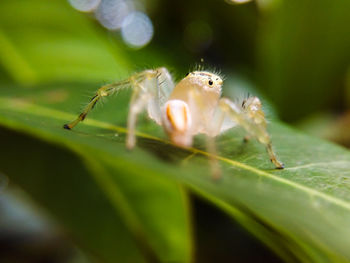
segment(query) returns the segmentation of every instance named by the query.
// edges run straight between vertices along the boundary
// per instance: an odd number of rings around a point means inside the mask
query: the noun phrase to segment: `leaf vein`
[[[328,194],[308,187],[303,185],[259,169],[243,163],[220,156],[211,154],[202,150],[192,147],[188,148],[188,150],[194,153],[216,158],[233,166],[241,168],[259,175],[295,188],[303,191],[313,196],[317,196],[326,200],[334,203],[346,209],[350,210],[350,204],[343,200],[332,196]],[[0,108],[8,109],[20,112],[29,113],[41,116],[53,118],[62,120],[73,119],[75,116],[69,113],[41,106],[17,99],[1,97],[0,100]],[[84,124],[96,127],[114,130],[123,133],[127,133],[127,129],[119,126],[96,120],[90,118],[83,122]],[[142,132],[136,132],[137,136],[154,140],[167,144],[172,144],[171,142]],[[307,164],[301,167],[316,165],[315,164]],[[298,168],[294,167],[292,168],[296,169]]]

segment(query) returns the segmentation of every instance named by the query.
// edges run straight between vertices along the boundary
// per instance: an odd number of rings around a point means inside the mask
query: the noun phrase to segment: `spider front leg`
[[[76,119],[69,123],[62,126],[66,129],[71,129],[75,127],[78,123],[84,120],[89,112],[94,108],[97,103],[101,98],[109,96],[115,93],[119,90],[130,87],[132,87],[133,79],[136,78],[142,80],[143,76],[140,74],[136,74],[136,75],[131,77],[128,79],[118,82],[110,84],[103,86],[97,90],[96,94],[92,97],[90,101],[83,111]]]
[[[142,112],[152,97],[150,93],[146,92],[143,91],[141,85],[134,90],[131,101],[130,102],[130,108],[128,116],[127,127],[128,130],[126,142],[126,146],[128,149],[132,149],[135,145],[136,143],[135,132],[137,117],[138,114]]]
[[[168,97],[174,86],[171,76],[166,68],[159,68],[155,70],[146,70],[140,73],[135,74],[123,81],[103,86],[97,91],[83,111],[76,119],[69,123],[64,125],[65,130],[74,128],[77,124],[85,119],[87,115],[101,98],[111,95],[122,89],[128,88],[132,88],[133,91],[128,118],[128,130],[126,146],[130,149],[134,147],[136,141],[135,138],[135,128],[137,115],[148,106],[148,115],[159,124],[161,123],[161,113],[160,108],[163,103],[164,105],[165,98]]]
[[[89,112],[93,109],[98,101],[103,97],[111,95],[113,93],[124,86],[125,86],[129,83],[126,82],[119,82],[121,83],[117,83],[108,85],[101,87],[91,99],[87,106],[86,106],[81,114],[74,120],[67,124],[64,124],[64,128],[69,130],[73,128],[80,122],[84,120]]]
[[[206,147],[209,154],[209,159],[211,172],[212,178],[213,180],[217,180],[221,178],[221,167],[220,167],[218,159],[216,158],[217,154],[215,139],[216,138],[208,135],[206,137]]]
[[[284,169],[284,164],[278,160],[272,148],[271,140],[266,128],[267,124],[265,118],[264,113],[261,108],[261,104],[260,100],[256,97],[252,97],[245,99],[240,107],[231,101],[225,98],[220,100],[219,105],[223,112],[227,113],[230,118],[235,122],[241,126],[247,131],[249,135],[256,138],[260,143],[264,144],[270,157],[271,162],[274,164],[277,169]]]
[[[221,167],[220,167],[218,159],[216,158],[217,154],[216,143],[216,137],[220,132],[222,129],[225,118],[225,114],[218,106],[214,111],[214,113],[211,120],[208,124],[206,128],[206,148],[209,154],[210,167],[213,180],[217,180],[221,178]]]
[[[132,149],[136,143],[135,130],[136,126],[137,116],[139,114],[147,107],[148,116],[161,126],[162,122],[162,116],[161,108],[165,103],[171,92],[174,87],[174,83],[170,74],[166,68],[162,67],[155,70],[149,70],[144,72],[145,76],[144,81],[135,83],[135,88],[133,92],[131,101],[130,102],[130,108],[128,118],[128,131],[127,135],[126,146],[128,149]]]

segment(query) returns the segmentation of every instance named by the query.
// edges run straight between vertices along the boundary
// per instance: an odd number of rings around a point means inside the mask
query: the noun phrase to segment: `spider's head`
[[[194,71],[189,73],[188,73],[185,78],[186,79],[190,80],[193,84],[197,85],[203,88],[205,91],[212,92],[212,91],[220,93],[223,82],[222,78],[219,76],[213,73],[205,71]]]

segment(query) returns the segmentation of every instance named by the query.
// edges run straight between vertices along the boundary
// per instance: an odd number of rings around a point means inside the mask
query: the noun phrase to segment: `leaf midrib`
[[[325,193],[275,175],[251,166],[217,155],[213,155],[205,151],[193,147],[189,147],[188,150],[195,153],[216,158],[233,166],[238,167],[276,181],[303,191],[313,196],[317,196],[342,207],[350,210],[350,204],[343,200]],[[8,109],[19,112],[28,113],[39,116],[48,117],[65,121],[72,119],[77,116],[63,111],[52,109],[29,102],[22,99],[15,99],[8,97],[0,97],[0,108]],[[119,126],[89,118],[84,121],[84,124],[95,127],[113,130],[122,133],[127,133],[127,129]],[[141,132],[136,132],[137,136],[162,142],[162,143],[169,144],[176,146],[169,141]]]

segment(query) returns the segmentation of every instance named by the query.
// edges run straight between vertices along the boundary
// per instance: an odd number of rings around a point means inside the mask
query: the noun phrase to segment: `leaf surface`
[[[187,194],[178,183],[160,176],[151,169],[140,169],[132,162],[128,161],[128,154],[123,147],[117,147],[114,153],[120,156],[113,159],[113,165],[104,164],[104,154],[98,151],[106,147],[114,150],[114,146],[107,142],[104,134],[97,135],[96,140],[87,135],[71,133],[65,134],[61,123],[63,118],[72,117],[71,115],[45,107],[38,110],[45,116],[32,115],[28,116],[20,110],[28,102],[14,99],[3,99],[4,110],[0,115],[7,129],[1,130],[3,140],[1,150],[1,171],[9,176],[12,181],[20,185],[64,227],[78,243],[95,257],[105,262],[169,262],[190,262],[192,255],[192,242]],[[29,100],[35,97],[48,103],[50,96],[66,98],[61,87],[52,93],[45,88],[38,91],[23,89]],[[17,112],[6,108],[5,103],[18,103]],[[24,136],[18,132],[31,134],[39,140],[35,140],[29,136]],[[8,92],[12,94],[18,92],[11,87]],[[113,139],[119,140],[114,133],[110,133]],[[56,113],[61,120],[52,118]],[[56,137],[63,135],[62,141]],[[11,132],[8,128],[17,130]],[[56,104],[57,100],[49,103]]]
[[[141,117],[138,145],[133,152],[125,151],[125,123],[128,93],[122,93],[117,97],[107,101],[72,131],[62,130],[62,124],[74,118],[80,105],[70,106],[76,110],[67,110],[67,105],[74,101],[80,101],[85,86],[76,86],[73,90],[63,86],[39,89],[30,93],[20,89],[3,90],[3,96],[0,100],[0,123],[4,126],[71,150],[80,156],[92,170],[104,170],[95,174],[110,174],[107,180],[95,179],[109,198],[113,198],[114,190],[109,188],[113,181],[117,182],[122,192],[131,207],[143,207],[144,201],[148,204],[144,210],[138,208],[136,217],[141,221],[150,210],[154,209],[155,215],[159,212],[153,203],[162,192],[160,183],[158,191],[149,200],[133,199],[125,193],[136,195],[147,196],[147,187],[140,190],[136,179],[144,176],[149,180],[179,183],[186,186],[226,211],[287,261],[320,262],[347,262],[350,258],[350,254],[347,247],[350,237],[350,231],[347,226],[350,219],[350,190],[349,185],[350,167],[350,155],[347,150],[324,141],[304,135],[283,125],[273,122],[269,127],[273,140],[273,145],[279,157],[287,165],[283,171],[273,169],[263,146],[253,141],[246,144],[242,142],[243,132],[238,129],[226,133],[218,139],[217,144],[219,151],[218,157],[223,171],[222,178],[216,182],[211,179],[207,158],[208,154],[203,147],[201,139],[196,140],[195,147],[186,150],[177,148],[169,143],[160,128]],[[66,100],[54,103],[39,99],[47,93],[60,90],[68,93]],[[168,237],[173,241],[172,245],[181,243],[178,232],[167,227]],[[144,222],[146,238],[151,233],[162,228],[154,228],[154,221]],[[145,243],[160,248],[156,241],[151,238]],[[118,211],[127,214],[123,209],[116,205]],[[181,247],[185,252],[188,244]]]
[[[7,1],[0,2],[0,50],[1,64],[9,76],[18,83],[26,85],[54,81],[58,82],[75,81],[84,81],[97,82],[111,80],[126,73],[131,67],[126,55],[120,48],[118,43],[110,41],[102,29],[93,24],[93,20],[71,8],[68,1],[61,1],[53,0],[49,2],[37,0],[27,1]]]

